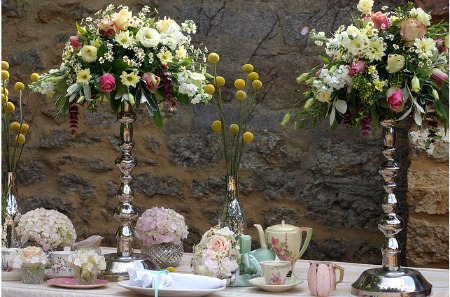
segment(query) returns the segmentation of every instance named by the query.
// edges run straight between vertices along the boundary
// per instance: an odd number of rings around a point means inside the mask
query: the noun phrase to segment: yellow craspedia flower
[[[20,128],[20,132],[24,134],[26,134],[29,130],[30,126],[28,124],[24,123],[22,123],[22,126]]]
[[[7,97],[9,94],[9,90],[5,88],[1,88],[1,93],[6,95]]]
[[[234,83],[234,86],[238,89],[243,89],[245,86],[245,81],[242,79],[236,79]]]
[[[6,94],[1,94],[1,99],[2,105],[6,103],[8,100],[7,96],[4,95]]]
[[[212,95],[215,91],[215,87],[211,84],[209,84],[204,87],[204,91],[208,94]]]
[[[214,81],[215,84],[219,87],[221,87],[225,85],[225,81],[224,77],[220,76],[217,76]]]
[[[240,90],[236,92],[236,98],[241,101],[244,101],[246,98],[246,92],[242,90]]]
[[[245,132],[242,137],[243,137],[243,140],[248,143],[253,141],[254,137],[253,133],[249,132]]]
[[[170,266],[166,268],[167,271],[172,272],[176,272],[177,271],[176,268]]]
[[[262,82],[259,80],[256,80],[252,81],[252,88],[256,90],[258,90],[262,88]]]
[[[16,140],[18,144],[24,144],[25,142],[25,136],[22,134],[20,134],[16,136]]]
[[[14,89],[17,91],[23,91],[25,89],[25,85],[21,82],[16,82],[14,86]]]
[[[248,74],[248,78],[251,82],[252,81],[259,79],[259,74],[256,72],[252,72]]]
[[[7,102],[6,105],[6,110],[10,113],[14,112],[15,110],[15,105],[11,102]]]
[[[216,63],[218,62],[220,58],[218,54],[216,53],[210,53],[208,56],[208,61],[211,63]]]
[[[218,120],[216,120],[212,123],[212,127],[211,125],[213,131],[215,132],[219,132],[222,131],[222,122]]]
[[[9,72],[6,70],[2,70],[2,77],[1,75],[2,80],[7,80],[9,77]]]
[[[33,82],[37,82],[39,78],[40,77],[38,73],[32,73],[30,77],[30,80]]]
[[[19,133],[20,129],[20,123],[19,123],[15,121],[16,122],[12,122],[10,125],[10,130],[14,132]]]
[[[4,70],[8,70],[9,68],[9,63],[5,61],[1,61],[1,69]]]
[[[239,132],[239,126],[236,124],[231,124],[229,128],[230,133],[235,135],[236,134]]]
[[[251,64],[244,64],[242,68],[243,71],[247,73],[249,73],[253,71],[254,69],[253,65]]]

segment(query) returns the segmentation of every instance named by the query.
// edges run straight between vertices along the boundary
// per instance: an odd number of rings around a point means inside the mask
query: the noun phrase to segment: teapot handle
[[[306,232],[306,237],[302,247],[300,251],[298,256],[296,257],[295,261],[297,261],[303,254],[306,250],[309,244],[312,237],[312,233],[313,229],[309,227],[299,227],[301,231],[302,232]]]

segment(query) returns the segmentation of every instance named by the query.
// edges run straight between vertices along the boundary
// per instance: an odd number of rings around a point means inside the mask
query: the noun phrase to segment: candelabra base
[[[105,271],[98,276],[98,278],[116,282],[124,280],[129,279],[128,272],[128,267],[133,267],[146,269],[153,270],[157,270],[155,264],[151,262],[147,255],[138,253],[134,253],[130,256],[124,257],[125,256],[120,256],[116,253],[111,254],[105,254],[106,267]]]
[[[425,297],[431,295],[432,285],[425,279],[421,273],[415,270],[407,268],[401,268],[397,271],[387,271],[381,268],[377,268],[375,269],[370,269],[363,272],[356,282],[352,284],[351,294],[356,296],[375,297]]]

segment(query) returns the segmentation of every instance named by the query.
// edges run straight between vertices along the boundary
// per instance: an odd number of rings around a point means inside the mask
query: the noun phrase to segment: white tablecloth
[[[32,285],[24,284],[20,281],[2,281],[1,296],[4,297],[84,297],[117,296],[132,297],[143,296],[126,289],[113,282],[104,287],[93,289],[70,289],[57,287],[50,285],[44,281],[44,284],[36,285]],[[305,280],[300,285],[288,291],[281,293],[271,293],[263,291],[253,287],[234,287],[208,295],[209,297],[228,296],[246,296],[250,297],[265,296],[311,296],[306,281],[309,262],[305,260],[298,260],[294,271],[296,275]],[[433,291],[432,296],[441,297],[445,297],[449,296],[449,270],[443,269],[420,268],[419,270],[423,275],[433,286]],[[351,285],[359,276],[365,270],[376,266],[351,263],[347,263],[335,262],[346,269],[343,283],[337,285],[337,290],[331,295],[336,297],[343,296],[352,296],[350,293]],[[177,268],[177,272],[182,272],[191,273],[190,262],[191,254],[185,254],[180,264]]]

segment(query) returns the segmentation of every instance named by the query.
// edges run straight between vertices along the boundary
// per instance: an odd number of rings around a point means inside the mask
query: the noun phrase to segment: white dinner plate
[[[55,278],[47,280],[48,283],[53,285],[66,288],[81,289],[88,289],[100,287],[107,285],[110,282],[106,280],[97,279],[95,283],[90,285],[79,285],[75,283],[75,278]]]
[[[195,297],[196,296],[204,296],[217,291],[223,290],[227,287],[223,285],[223,287],[215,289],[203,289],[181,288],[172,288],[168,287],[164,288],[158,288],[158,296],[172,296],[177,297],[181,296],[186,297],[191,296]],[[125,281],[118,282],[118,285],[135,292],[143,295],[154,296],[155,292],[154,288],[145,288],[131,285],[133,282],[129,280]]]
[[[259,278],[254,278],[249,280],[249,283],[263,290],[270,292],[283,292],[291,289],[297,286],[304,281],[301,279],[295,279],[287,278],[284,285],[270,285],[266,284],[264,277],[257,277]]]

